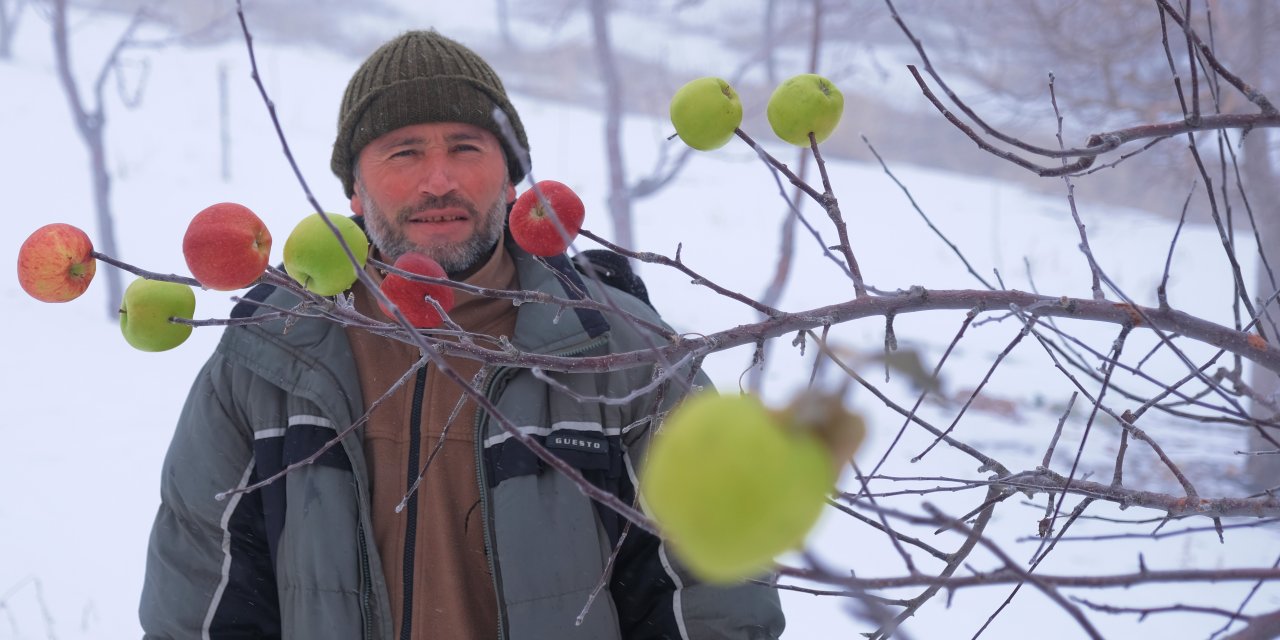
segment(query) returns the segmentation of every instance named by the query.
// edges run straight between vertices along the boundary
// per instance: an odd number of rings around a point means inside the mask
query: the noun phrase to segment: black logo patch
[[[589,453],[597,453],[604,454],[608,449],[607,440],[601,436],[578,433],[570,433],[554,432],[546,437],[546,447]]]

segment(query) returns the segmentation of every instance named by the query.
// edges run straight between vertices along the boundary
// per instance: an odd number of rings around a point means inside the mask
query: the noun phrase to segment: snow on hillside
[[[0,637],[117,638],[140,636],[135,615],[147,535],[158,497],[158,470],[186,389],[221,332],[201,329],[180,349],[149,355],[128,348],[108,316],[102,283],[71,304],[45,305],[25,297],[12,276],[0,278],[5,330],[0,332],[0,388],[6,409],[0,432],[8,454],[0,471]],[[125,111],[109,89],[108,140],[120,258],[153,271],[182,273],[181,238],[191,214],[216,201],[238,201],[260,213],[277,238],[273,263],[290,228],[309,211],[251,79],[242,42],[212,48],[152,54],[141,106]],[[638,248],[673,256],[680,241],[685,264],[730,289],[758,297],[773,269],[783,206],[773,177],[748,148],[734,144],[721,151],[697,156],[673,186],[637,206]],[[95,233],[85,150],[75,133],[55,74],[44,21],[33,19],[22,27],[15,60],[0,64],[0,138],[6,147],[0,171],[13,231],[0,247],[0,263],[13,264],[20,240],[40,225],[61,220]],[[997,268],[1010,288],[1029,289],[1024,256],[1042,293],[1088,297],[1088,272],[1064,198],[1045,198],[992,182],[900,166],[893,168],[930,216],[965,252],[984,278]],[[851,229],[853,246],[867,280],[881,289],[978,287],[945,245],[935,238],[868,154],[867,162],[831,163],[831,177]],[[327,167],[338,96],[357,62],[313,48],[295,49],[259,44],[258,63],[302,172],[322,205],[331,212],[349,209]],[[588,202],[587,227],[609,237],[600,117],[592,111],[518,97],[513,98],[529,133],[537,177],[566,181]],[[1151,567],[1255,565],[1270,563],[1277,541],[1273,531],[1230,532],[1224,546],[1210,535],[1107,546],[1067,543],[1042,567],[1044,572],[1132,571],[1140,549]],[[1152,303],[1173,227],[1153,214],[1084,205],[1082,210],[1098,259],[1120,286],[1143,303]],[[1229,325],[1231,296],[1220,243],[1213,229],[1187,228],[1175,252],[1170,301],[1180,309]],[[690,283],[683,274],[647,265],[642,269],[656,305],[678,330],[707,333],[757,319],[753,311]],[[827,515],[813,541],[821,558],[864,575],[900,575],[902,563],[877,535],[839,515]],[[1026,423],[978,415],[961,423],[959,433],[1024,469],[1035,468],[1055,412],[1031,413]],[[950,604],[936,599],[905,627],[916,638],[971,636],[1008,591],[1004,589],[962,591]],[[849,299],[853,290],[807,234],[800,234],[794,275],[782,308],[800,310]],[[1071,390],[1036,345],[1025,344],[993,378],[995,397],[1043,397],[1046,403],[1063,404]],[[1043,597],[1027,588],[987,633],[993,638],[1026,637],[1075,638],[1079,628]],[[846,617],[840,600],[784,592],[791,638],[847,637],[867,627]],[[958,352],[952,386],[971,385],[1020,328],[1008,320],[973,328]],[[894,323],[900,342],[922,349],[931,363],[958,328],[962,312],[902,316]],[[802,357],[782,339],[774,347],[764,392],[775,402],[806,381],[813,351]],[[632,119],[626,129],[630,167],[649,167],[669,129],[667,122]],[[226,64],[231,76],[232,179],[222,182],[219,172],[217,70]],[[1028,555],[1038,511],[1030,507],[1001,510],[991,537]],[[892,462],[883,473],[975,478],[972,462],[941,448],[919,465]],[[864,393],[854,392],[853,402],[871,417],[872,437],[859,462],[870,465],[902,422]],[[836,326],[832,341],[859,352],[874,352],[884,340],[883,318]],[[72,46],[88,59],[109,47],[120,24],[96,19],[79,24]],[[747,348],[709,358],[706,366],[720,387],[733,390],[751,357]],[[1180,453],[1200,447],[1229,452],[1237,435],[1206,428],[1200,435],[1175,430],[1168,435]],[[1183,638],[1190,628],[1179,616],[1154,616],[1139,627],[1143,636]],[[1138,601],[1198,601],[1207,594],[1177,586],[1114,597]],[[226,293],[198,292],[197,317],[224,317],[232,304]],[[1212,586],[1213,603],[1233,608],[1247,592],[1247,584]],[[447,32],[455,25],[465,42],[484,35],[456,17],[421,15]],[[1073,324],[1072,331],[1104,350],[1117,329]],[[1101,621],[1108,636],[1133,637],[1135,616],[1111,616]],[[954,514],[969,510],[978,498],[970,493],[929,498]],[[836,236],[822,213],[809,206],[805,212],[830,245]],[[897,378],[883,387],[909,407],[915,392]],[[1280,598],[1274,589],[1261,591],[1250,610],[1274,610]],[[921,414],[945,425],[955,410],[926,406]],[[901,451],[918,452],[929,441],[910,430]],[[893,131],[866,132],[879,147],[893,145]],[[1080,438],[1081,420],[1068,427],[1063,448]],[[1154,343],[1135,332],[1131,349],[1138,353]],[[869,379],[883,380],[879,364],[861,363]],[[1099,433],[1093,442],[1104,452],[1115,436]],[[1197,617],[1194,635],[1202,638],[1213,629]],[[97,70],[87,62],[78,69],[83,81]],[[1225,476],[1237,460],[1214,461]],[[790,163],[793,151],[770,147]],[[1140,517],[1111,508],[1096,513]],[[1076,193],[1087,204],[1087,182]],[[843,126],[859,127],[855,113]],[[1241,255],[1247,275],[1253,260]]]

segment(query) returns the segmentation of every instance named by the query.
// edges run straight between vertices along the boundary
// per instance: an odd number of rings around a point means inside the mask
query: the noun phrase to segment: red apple
[[[204,288],[225,291],[245,288],[255,282],[265,269],[269,259],[272,237],[262,220],[248,208],[234,203],[218,203],[198,212],[190,223],[183,240],[183,251],[189,270]]]
[[[563,253],[581,228],[585,213],[583,202],[571,188],[557,181],[544,180],[537,183],[535,187],[523,193],[516,201],[510,213],[510,227],[512,235],[519,246],[531,254],[542,257],[550,257]],[[561,234],[552,217],[552,210],[567,233],[567,237]],[[542,201],[537,195],[539,190],[547,202]]]
[[[80,296],[89,286],[96,272],[96,260],[92,255],[93,247],[89,237],[79,228],[63,223],[52,223],[39,228],[28,237],[21,246],[18,253],[17,271],[20,285],[32,297],[45,302],[67,302]]]
[[[443,318],[427,298],[434,299],[447,314],[454,307],[454,290],[448,286],[412,280],[393,273],[383,279],[380,291],[397,306],[413,326],[420,328],[435,328],[443,325]],[[410,252],[397,259],[393,266],[401,270],[419,275],[447,279],[448,277],[441,265],[426,255]],[[380,303],[381,310],[390,317],[389,309]]]

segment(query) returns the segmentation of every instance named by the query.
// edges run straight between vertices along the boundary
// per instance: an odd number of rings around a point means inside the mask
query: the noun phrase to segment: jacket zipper
[[[361,638],[365,640],[374,640],[371,599],[372,599],[372,577],[369,560],[367,533],[364,523],[364,519],[368,509],[368,505],[364,503],[360,476],[355,471],[354,459],[344,440],[343,450],[352,466],[352,476],[355,487],[357,506],[357,534],[358,552],[361,576],[360,591],[360,606],[364,626]]]
[[[489,499],[489,490],[484,472],[483,449],[484,432],[481,423],[482,411],[477,409],[474,420],[476,476],[479,489],[485,549],[489,568],[498,605],[498,640],[503,640],[507,637],[504,625],[505,608],[497,570],[496,555],[491,527],[491,517]],[[579,355],[608,342],[606,336],[599,336],[574,347],[546,355],[562,357]],[[494,384],[499,377],[517,369],[516,367],[504,367],[496,369],[488,374],[480,386],[485,396],[492,402],[497,402],[492,396]]]
[[[358,525],[358,540],[360,548],[360,562],[362,575],[361,592],[361,606],[364,623],[364,630],[362,638],[366,640],[373,640],[372,625],[372,617],[370,604],[371,596],[370,592],[372,579],[369,564],[366,534],[363,522]]]
[[[372,595],[372,576],[370,567],[367,534],[364,519],[369,507],[364,502],[360,476],[355,471],[356,467],[350,451],[344,441],[343,448],[352,467],[352,476],[355,487],[357,506],[357,536],[359,561],[361,574],[360,593],[360,604],[364,627],[361,640],[374,640],[371,603]]]

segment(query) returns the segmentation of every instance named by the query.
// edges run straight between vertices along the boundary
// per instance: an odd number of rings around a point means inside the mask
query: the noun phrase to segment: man
[[[230,638],[775,638],[784,626],[775,590],[753,584],[716,588],[691,580],[656,537],[626,523],[516,441],[410,344],[319,319],[230,327],[193,386],[164,464],[161,504],[152,533],[140,613],[147,638]],[[563,297],[607,298],[626,312],[660,324],[645,300],[581,276],[563,255],[542,262],[521,251],[504,233],[505,214],[526,171],[520,159],[528,150],[523,126],[498,77],[474,52],[434,32],[409,32],[380,47],[353,76],[342,101],[332,166],[373,243],[372,254],[387,263],[411,250],[438,260],[453,279],[488,288],[537,290]],[[647,417],[677,402],[682,388],[673,384],[620,406],[587,400],[599,396],[622,397],[650,381],[651,367],[587,374],[555,374],[555,387],[516,367],[483,369],[478,361],[457,357],[446,364],[480,389],[516,425],[575,467],[591,482],[629,502],[635,499],[634,472],[652,426]],[[459,294],[450,317],[473,336],[505,336],[521,352],[584,357],[645,349],[654,338],[621,316]],[[315,460],[259,490],[214,500],[219,491],[246,487],[312,455],[368,411],[368,422]],[[259,285],[231,315],[252,316],[259,302],[288,309],[297,299],[284,289]],[[351,291],[357,311],[384,320],[370,291],[358,282]],[[621,540],[604,592],[577,621]],[[505,135],[493,116],[496,106],[515,135]]]

